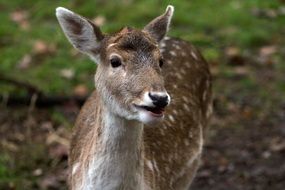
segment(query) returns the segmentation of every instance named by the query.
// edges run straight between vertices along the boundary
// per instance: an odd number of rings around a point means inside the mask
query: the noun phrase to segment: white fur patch
[[[153,102],[150,97],[149,94],[149,92],[145,92],[143,96],[143,101],[142,99],[141,105],[150,106],[150,107],[154,106]]]
[[[159,122],[163,120],[164,116],[160,117],[155,117],[151,116],[151,112],[150,114],[149,112],[144,110],[141,110],[137,113],[139,114],[138,118],[139,116],[139,121],[141,121],[143,123],[148,125],[153,124]]]
[[[116,43],[112,43],[108,45],[107,49],[112,47],[112,46],[116,45]]]
[[[72,175],[74,175],[77,171],[80,165],[81,164],[77,162],[77,163],[74,164],[72,168]]]
[[[142,164],[137,165],[137,162],[142,160],[137,153],[140,146],[142,133],[142,124],[135,121],[130,121],[107,112],[108,113],[101,113],[104,114],[103,122],[104,124],[101,141],[102,145],[101,150],[94,155],[89,165],[87,172],[83,178],[83,183],[79,189],[89,190],[98,189],[110,190],[117,189],[123,184],[126,189],[142,189],[143,183],[143,171]]]

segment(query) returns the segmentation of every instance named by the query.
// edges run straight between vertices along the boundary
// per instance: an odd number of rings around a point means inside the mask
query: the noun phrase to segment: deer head
[[[131,120],[135,119],[144,123],[149,123],[161,120],[164,115],[164,109],[170,102],[170,97],[166,91],[164,85],[164,80],[161,71],[163,68],[163,58],[158,46],[158,44],[167,33],[174,9],[173,6],[168,6],[165,13],[153,20],[141,30],[126,27],[114,34],[108,35],[103,34],[99,28],[89,20],[66,9],[60,7],[56,9],[56,15],[61,26],[66,36],[73,46],[80,51],[88,55],[98,64],[95,76],[95,83],[96,89],[102,101],[109,111],[118,116]]]

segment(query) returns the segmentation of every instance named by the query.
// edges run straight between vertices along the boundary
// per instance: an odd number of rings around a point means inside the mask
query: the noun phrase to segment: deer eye
[[[122,64],[120,59],[117,57],[113,57],[115,58],[111,58],[110,62],[113,68],[115,68],[121,66],[121,64]]]
[[[164,63],[164,61],[165,60],[161,59],[159,61],[159,66],[162,67]]]

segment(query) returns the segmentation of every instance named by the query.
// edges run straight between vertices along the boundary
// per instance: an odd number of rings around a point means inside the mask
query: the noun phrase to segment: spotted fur
[[[75,47],[92,57],[99,63],[95,77],[96,89],[82,108],[75,125],[76,126],[72,140],[69,162],[70,172],[69,183],[72,190],[82,189],[86,190],[99,189],[109,190],[113,189],[134,190],[188,190],[198,168],[203,146],[203,141],[205,129],[212,111],[211,104],[211,79],[207,63],[197,49],[188,42],[175,38],[165,37],[173,12],[173,7],[169,6],[164,14],[156,18],[142,30],[127,27],[112,35],[104,35],[100,32],[99,28],[82,17],[59,7],[57,14],[63,30],[70,41]],[[149,92],[155,92],[160,95],[169,94],[172,99],[170,104],[167,108],[164,119],[160,122],[149,122],[152,118],[145,112],[142,118],[140,110],[135,109],[134,104],[142,104],[153,105],[148,95]],[[110,63],[111,56],[117,56],[122,62],[122,66],[118,68],[111,68]],[[164,59],[164,65],[160,69],[159,64],[160,59]],[[82,43],[89,45],[83,48],[80,39],[84,39]],[[88,28],[93,30],[93,35],[88,35],[92,32]],[[92,43],[86,41],[89,37]],[[83,32],[87,36],[82,36]]]

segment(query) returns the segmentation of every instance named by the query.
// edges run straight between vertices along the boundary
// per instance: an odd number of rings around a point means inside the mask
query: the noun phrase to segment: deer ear
[[[91,56],[92,57],[97,57],[99,53],[98,52],[98,48],[100,47],[100,43],[104,37],[104,36],[98,27],[92,23],[92,22],[85,18],[76,14],[69,10],[61,7],[56,8],[56,15],[60,25],[63,31],[70,42],[74,47],[82,52],[87,54]]]
[[[168,5],[164,14],[162,15],[161,15],[153,20],[147,25],[144,28],[144,30],[148,32],[154,38],[159,42],[159,41],[163,39],[167,32],[168,31],[172,16],[173,16],[174,8],[173,6],[169,5]]]

